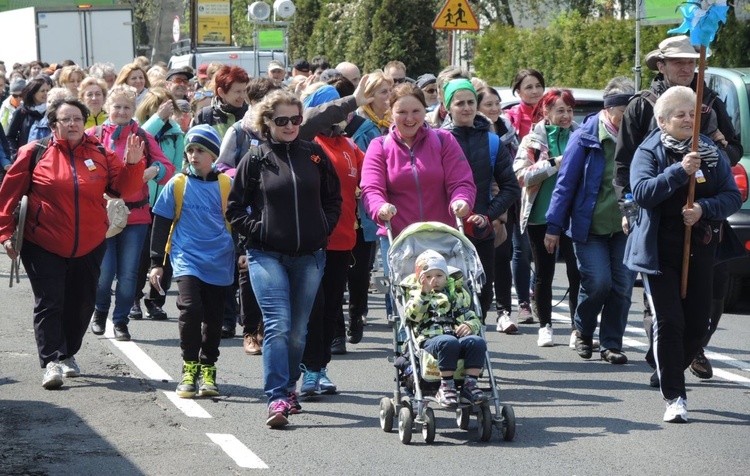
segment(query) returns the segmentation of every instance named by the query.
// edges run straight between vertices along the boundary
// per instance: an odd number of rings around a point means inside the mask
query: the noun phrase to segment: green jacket
[[[176,171],[183,170],[184,138],[184,133],[178,124],[170,119],[169,124],[170,127],[165,127],[165,123],[156,113],[140,127],[154,136],[167,159],[174,165]],[[164,187],[158,184],[153,180],[148,181],[149,193],[149,200],[152,208],[156,200]],[[161,132],[163,128],[165,132]]]
[[[431,292],[427,294],[422,293],[421,286],[417,283],[414,275],[410,275],[400,284],[408,291],[409,298],[405,306],[404,313],[419,344],[432,337],[444,334],[445,321],[454,329],[465,323],[470,327],[474,335],[478,335],[481,327],[481,321],[472,309],[472,299],[470,293],[463,287],[463,278],[455,279],[449,276],[445,289],[441,292]]]

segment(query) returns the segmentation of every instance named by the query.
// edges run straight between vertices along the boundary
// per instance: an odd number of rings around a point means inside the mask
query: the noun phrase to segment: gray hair
[[[654,106],[654,117],[665,121],[670,119],[678,108],[686,105],[695,106],[696,96],[693,90],[684,86],[672,86],[658,98]]]
[[[471,74],[467,69],[457,66],[448,66],[439,73],[436,80],[438,97],[441,103],[443,102],[443,89],[447,83],[454,79],[464,78],[470,80],[471,80]]]
[[[104,108],[108,111],[112,104],[118,99],[123,98],[127,100],[131,103],[135,109],[137,95],[137,90],[133,87],[129,85],[125,84],[120,84],[114,86],[109,92],[107,96],[106,101]]]
[[[113,63],[96,63],[91,65],[89,69],[89,74],[94,77],[101,79],[104,79],[105,74],[112,74],[116,76],[117,74],[115,67]]]
[[[618,76],[610,80],[605,87],[603,92],[603,96],[607,96],[617,94],[626,94],[633,95],[635,92],[635,86],[633,81],[629,78],[625,76]]]

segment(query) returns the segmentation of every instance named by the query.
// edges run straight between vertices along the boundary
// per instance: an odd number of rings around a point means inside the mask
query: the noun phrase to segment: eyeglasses
[[[431,89],[426,89],[422,90],[426,93],[431,94],[436,94],[437,90],[436,88],[429,88]]]
[[[303,121],[303,116],[299,115],[289,117],[287,116],[280,116],[272,119],[276,126],[280,127],[284,127],[290,122],[295,126],[300,125]]]
[[[205,98],[210,98],[214,96],[214,92],[209,90],[205,90],[207,91],[196,91],[194,94],[194,98],[199,100]]]
[[[83,124],[84,121],[82,117],[71,117],[69,118],[59,118],[58,117],[57,122],[62,124],[66,126],[69,126],[74,123],[77,124]]]
[[[393,78],[394,83],[397,84],[405,83],[406,82],[406,78],[405,77],[403,78]]]
[[[181,85],[186,84],[184,85],[189,84],[189,80],[182,78],[178,77],[175,77],[170,80],[170,81],[175,84]]]

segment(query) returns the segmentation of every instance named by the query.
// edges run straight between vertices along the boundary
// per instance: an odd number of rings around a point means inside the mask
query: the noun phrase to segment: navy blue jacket
[[[635,200],[640,206],[640,212],[627,241],[624,263],[631,270],[648,274],[659,274],[658,237],[661,215],[661,203],[679,189],[688,185],[689,177],[680,162],[670,164],[664,147],[661,142],[661,131],[657,129],[652,131],[638,148],[632,162],[630,170],[630,185]],[[720,157],[715,167],[711,168],[702,163],[701,170],[708,180],[716,182],[718,193],[712,197],[697,199],[703,211],[701,220],[722,221],[740,209],[742,200],[732,173],[729,160],[723,150],[719,149]],[[701,135],[701,139],[709,144],[713,143],[708,137]]]
[[[555,187],[546,216],[548,234],[558,236],[564,231],[575,241],[585,243],[588,237],[605,166],[605,157],[599,139],[599,116],[602,112],[588,115],[581,126],[572,133],[564,152]]]

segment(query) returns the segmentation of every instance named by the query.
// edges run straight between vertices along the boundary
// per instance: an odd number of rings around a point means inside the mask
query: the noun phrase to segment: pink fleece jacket
[[[368,147],[363,166],[361,184],[363,202],[367,212],[379,226],[378,235],[386,236],[384,225],[377,215],[383,204],[391,202],[398,210],[392,221],[393,232],[397,234],[410,224],[423,221],[435,221],[455,226],[455,221],[450,206],[455,200],[464,200],[473,210],[476,192],[471,168],[455,138],[447,131],[431,128],[425,124],[418,132],[411,149],[402,141],[396,127],[392,125],[388,134],[372,141]]]
[[[534,106],[521,102],[505,111],[505,114],[509,119],[514,128],[517,129],[519,141],[521,140],[530,132],[532,124],[532,114]]]

